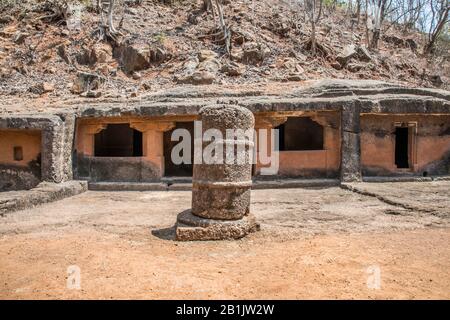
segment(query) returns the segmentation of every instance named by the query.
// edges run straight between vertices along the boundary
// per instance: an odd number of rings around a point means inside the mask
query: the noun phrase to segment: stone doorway
[[[164,142],[164,160],[165,168],[164,175],[167,177],[192,177],[193,171],[194,147],[194,121],[190,122],[176,122],[175,127],[171,130],[164,133],[163,144]],[[181,141],[172,141],[171,139],[173,131],[177,129],[183,129],[188,131],[191,139],[191,156],[190,154],[191,163],[174,164],[171,158],[172,149]]]
[[[408,144],[409,128],[407,127],[395,127],[395,163],[398,169],[406,169],[410,167],[409,162],[410,164],[409,157],[409,148]]]
[[[394,150],[394,163],[397,169],[404,170],[410,169],[414,169],[414,165],[416,162],[416,141],[417,123],[413,122],[401,123],[398,122],[394,124],[395,147]]]

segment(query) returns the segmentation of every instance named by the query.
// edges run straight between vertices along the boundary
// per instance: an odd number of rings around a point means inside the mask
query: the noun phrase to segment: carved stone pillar
[[[233,139],[229,138],[226,133],[228,129],[245,131],[253,133],[254,117],[249,110],[241,107],[226,105],[204,107],[200,111],[203,134],[211,128],[220,133],[220,137],[215,138],[213,142],[203,141],[203,148],[213,145],[222,157],[210,162],[194,163],[193,180],[192,209],[180,213],[177,219],[176,238],[181,241],[198,240],[210,240],[233,239],[241,238],[251,232],[258,230],[259,226],[250,212],[251,174],[251,156],[254,144],[251,138],[238,136]]]
[[[164,174],[164,151],[163,138],[164,132],[171,130],[175,127],[175,123],[168,121],[156,121],[154,122],[131,122],[130,127],[139,131],[143,133],[143,155],[147,160],[151,162],[158,167],[162,177]]]

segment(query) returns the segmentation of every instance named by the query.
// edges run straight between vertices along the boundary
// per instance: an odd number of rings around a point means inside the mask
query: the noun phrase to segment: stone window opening
[[[13,156],[15,161],[22,161],[23,159],[23,148],[20,146],[15,146],[13,149]]]
[[[301,151],[324,150],[324,130],[323,126],[314,121],[309,117],[290,117],[285,123],[275,128],[279,130],[279,138],[278,151]]]
[[[129,124],[108,124],[106,128],[95,135],[94,146],[94,155],[97,157],[143,157],[143,141],[142,132],[131,128]]]

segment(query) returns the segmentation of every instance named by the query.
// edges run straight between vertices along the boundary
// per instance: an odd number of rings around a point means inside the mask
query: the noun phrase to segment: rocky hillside
[[[78,96],[95,98],[138,97],[143,93],[184,84],[200,85],[205,84],[229,85],[297,81],[326,78],[347,79],[377,79],[412,86],[449,88],[450,57],[425,57],[421,55],[423,40],[419,33],[403,33],[400,26],[392,26],[382,37],[377,51],[370,51],[366,48],[365,29],[362,22],[351,27],[351,21],[343,9],[327,10],[318,25],[318,53],[312,56],[309,46],[310,25],[304,19],[304,15],[278,0],[247,0],[225,1],[225,19],[232,29],[230,54],[226,54],[223,45],[214,41],[214,22],[211,14],[202,10],[202,1],[190,0],[165,1],[155,0],[120,0],[115,15],[115,22],[121,33],[113,38],[103,36],[99,27],[100,16],[92,5],[82,7],[81,15],[70,15],[52,3],[62,0],[25,0],[17,4],[4,0],[0,8],[0,95],[3,101],[18,99],[48,99],[55,100]]]

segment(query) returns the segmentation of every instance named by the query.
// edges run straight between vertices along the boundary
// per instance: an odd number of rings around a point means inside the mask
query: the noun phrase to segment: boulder
[[[299,81],[306,80],[306,78],[302,73],[296,72],[292,72],[288,74],[285,79],[288,81]]]
[[[342,68],[341,64],[339,62],[335,61],[336,62],[332,62],[331,65],[334,69],[339,70],[343,69]]]
[[[96,74],[79,71],[77,74],[77,77],[74,82],[72,86],[71,90],[73,93],[77,93],[79,94],[88,91],[97,90],[104,81],[105,79],[102,77]]]
[[[101,91],[97,90],[90,90],[85,92],[84,92],[80,94],[80,96],[90,98],[97,98],[101,96]]]
[[[180,83],[194,84],[197,85],[209,84],[213,83],[216,78],[218,71],[221,70],[221,64],[217,58],[216,60],[217,55],[215,52],[208,50],[203,50],[198,53],[198,58],[188,60],[183,67],[183,71],[181,75],[177,77],[177,82]]]
[[[67,52],[66,46],[63,44],[57,47],[57,52],[60,57],[68,64],[71,64],[71,60],[69,54]]]
[[[342,66],[346,65],[350,60],[350,59],[354,57],[357,53],[355,45],[347,45],[343,50],[336,58],[336,59],[340,64]]]
[[[198,58],[200,62],[202,62],[206,60],[210,60],[215,59],[218,57],[218,54],[215,52],[211,50],[201,50],[198,54]]]
[[[170,58],[171,55],[169,54],[165,48],[159,46],[155,46],[150,48],[150,59],[152,63],[161,63],[165,61]]]
[[[351,72],[356,72],[362,69],[364,67],[360,64],[354,63],[350,63],[348,64],[347,64],[346,68]]]
[[[144,70],[150,67],[151,61],[151,55],[149,46],[145,44],[122,44],[114,48],[113,53],[114,58],[117,59],[122,68],[125,72],[130,74],[134,71]]]
[[[188,83],[197,85],[201,85],[212,84],[216,78],[216,76],[214,73],[204,70],[198,70],[188,77],[184,83]]]
[[[13,43],[20,44],[24,43],[25,39],[29,36],[29,34],[24,32],[17,32],[14,37],[13,41],[15,42]]]
[[[356,50],[356,56],[358,60],[366,62],[372,61],[373,59],[368,49],[364,46],[358,46]]]
[[[418,46],[415,40],[411,38],[405,40],[406,45],[413,51],[417,51],[418,47]]]
[[[54,85],[50,83],[44,82],[35,85],[29,88],[29,91],[35,94],[39,94],[40,95],[45,93],[54,91]]]
[[[84,49],[76,55],[76,60],[78,64],[83,65],[87,65],[92,66],[96,64],[97,62],[97,58],[95,50],[86,48]]]
[[[405,40],[397,36],[393,35],[384,35],[382,38],[384,41],[392,44],[398,46],[405,46]]]
[[[440,87],[443,83],[443,81],[440,75],[434,74],[435,75],[430,75],[429,78],[433,85],[437,87]]]
[[[264,60],[270,53],[270,50],[264,45],[260,43],[254,42],[248,42],[250,43],[245,43],[243,46],[242,56],[241,61],[246,64],[255,65],[260,65]]]
[[[228,63],[227,63],[222,66],[221,71],[229,76],[239,76],[243,74],[246,70],[246,67],[243,65],[239,63],[232,61]]]

